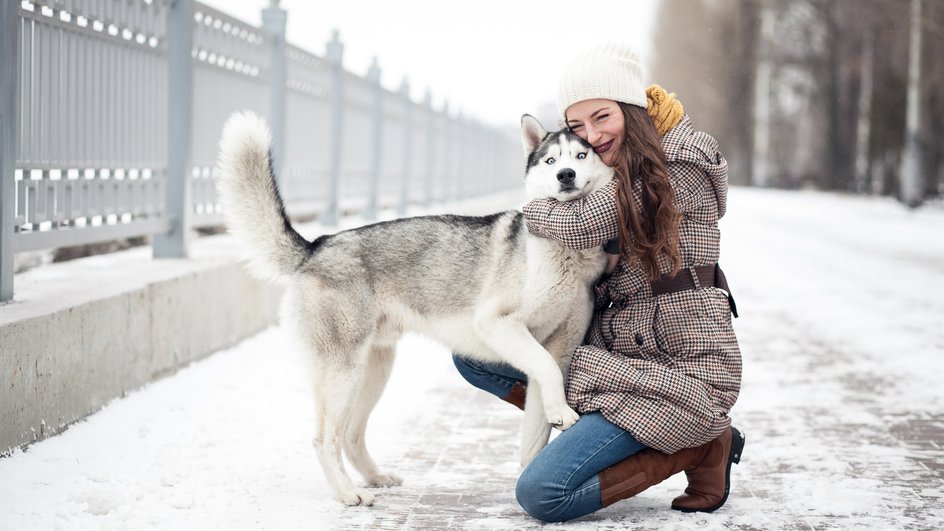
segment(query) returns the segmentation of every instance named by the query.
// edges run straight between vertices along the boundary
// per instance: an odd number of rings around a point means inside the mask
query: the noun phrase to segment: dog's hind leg
[[[527,466],[542,448],[547,445],[551,430],[551,425],[546,421],[540,387],[537,381],[528,381],[522,426],[520,454],[521,466]]]
[[[317,436],[313,442],[324,474],[337,499],[347,505],[373,505],[374,497],[368,490],[354,486],[344,467],[342,450],[349,421],[363,377],[361,364],[353,364],[335,359],[331,359],[316,369],[315,378]]]
[[[382,472],[368,452],[365,438],[368,419],[377,402],[382,394],[391,373],[396,349],[393,345],[374,345],[371,349],[359,388],[356,392],[356,399],[352,405],[349,422],[344,442],[345,451],[350,462],[366,480],[368,486],[385,487],[400,485],[403,481],[394,474]]]

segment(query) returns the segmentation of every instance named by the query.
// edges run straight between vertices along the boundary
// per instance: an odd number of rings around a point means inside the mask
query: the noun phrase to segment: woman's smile
[[[602,144],[594,147],[594,149],[597,153],[601,155],[607,152],[612,148],[614,141],[610,140]]]

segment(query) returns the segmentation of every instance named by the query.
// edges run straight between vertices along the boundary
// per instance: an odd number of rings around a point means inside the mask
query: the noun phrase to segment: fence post
[[[404,77],[400,89],[400,94],[403,99],[404,111],[403,122],[404,149],[399,204],[397,212],[400,217],[406,216],[410,197],[410,175],[412,162],[413,136],[413,126],[412,122],[413,106],[410,96],[409,81]]]
[[[381,72],[376,55],[369,69],[367,77],[371,85],[372,99],[371,109],[372,119],[371,171],[368,191],[369,195],[368,201],[364,216],[367,220],[374,220],[377,216],[378,197],[381,168],[382,144],[382,126],[383,118],[382,113],[383,91],[380,82]]]
[[[468,165],[468,177],[466,183],[468,187],[466,197],[475,197],[481,195],[481,186],[482,182],[478,177],[481,173],[485,153],[481,142],[484,131],[484,127],[478,123],[470,121],[468,126],[470,137],[468,144],[470,152],[474,154],[483,153],[483,156],[476,155],[472,156]]]
[[[334,30],[332,40],[326,45],[327,58],[331,64],[332,72],[331,106],[332,112],[330,137],[331,147],[329,173],[329,185],[326,209],[322,223],[327,226],[334,226],[338,224],[339,183],[340,179],[343,121],[343,107],[344,103],[343,94],[343,45],[340,41],[338,32]]]
[[[192,94],[193,69],[191,55],[193,36],[193,0],[172,0],[167,15],[168,104],[168,143],[166,183],[166,203],[165,212],[171,227],[168,233],[155,235],[152,255],[156,258],[184,258],[188,256],[188,246],[191,211],[188,167],[190,163]]]
[[[463,113],[461,108],[460,108],[454,121],[454,131],[453,140],[455,147],[455,155],[452,164],[454,172],[454,178],[455,186],[454,199],[458,201],[465,199],[464,191],[465,187],[463,181],[466,175],[465,160],[465,143],[468,136],[466,127],[463,121]]]
[[[426,122],[427,126],[426,151],[426,166],[425,187],[423,203],[424,206],[429,206],[433,200],[434,167],[435,161],[436,115],[432,108],[432,97],[431,90],[427,88],[424,99],[424,105],[426,112],[427,118]]]
[[[271,41],[270,89],[271,93],[270,124],[273,137],[272,153],[273,159],[273,171],[277,181],[283,178],[282,171],[285,159],[285,111],[286,89],[286,10],[279,8],[279,0],[270,0],[270,6],[262,11],[263,27]]]
[[[498,135],[502,133],[493,130],[492,135],[486,141],[491,156],[487,159],[486,173],[490,176],[484,181],[486,193],[489,194],[496,192],[495,182],[499,170],[498,157],[500,152],[501,144],[498,139]]]
[[[442,127],[442,147],[443,161],[439,164],[440,172],[438,177],[440,184],[439,196],[436,200],[440,203],[448,203],[452,198],[452,182],[451,178],[452,174],[452,136],[450,135],[452,124],[449,119],[449,100],[444,100],[442,109],[439,113],[438,119]]]
[[[13,297],[14,251],[13,247],[15,215],[14,210],[15,183],[16,131],[18,104],[18,67],[17,63],[19,32],[19,16],[20,2],[0,2],[0,72],[4,73],[0,78],[0,303],[12,301]]]
[[[443,137],[443,156],[442,173],[440,178],[442,182],[442,192],[440,198],[440,202],[447,202],[453,199],[452,180],[452,174],[454,169],[452,137],[452,122],[449,116],[449,103],[447,99],[444,103],[441,115],[443,130],[442,139]]]

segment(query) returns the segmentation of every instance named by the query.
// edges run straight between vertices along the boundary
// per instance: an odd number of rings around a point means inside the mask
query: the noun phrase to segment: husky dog
[[[307,241],[292,228],[272,173],[271,140],[264,122],[253,114],[234,114],[226,124],[220,144],[220,195],[229,229],[247,249],[250,269],[265,279],[281,278],[287,285],[281,317],[312,356],[315,370],[316,420],[315,448],[324,473],[337,499],[348,505],[372,505],[374,496],[366,489],[356,488],[344,469],[342,451],[370,486],[400,485],[399,477],[380,470],[365,448],[365,430],[368,418],[383,390],[391,370],[398,338],[408,330],[434,338],[461,355],[488,362],[504,362],[528,375],[521,452],[522,464],[527,464],[548,441],[551,425],[567,430],[579,417],[566,403],[563,382],[573,349],[581,342],[592,315],[592,285],[601,275],[607,262],[602,248],[575,252],[551,240],[530,235],[520,212],[510,211],[479,217],[445,215],[417,217],[378,223]],[[611,181],[613,173],[583,140],[568,130],[548,134],[535,118],[522,116],[522,134],[527,159],[525,182],[528,196],[566,201],[584,196]]]

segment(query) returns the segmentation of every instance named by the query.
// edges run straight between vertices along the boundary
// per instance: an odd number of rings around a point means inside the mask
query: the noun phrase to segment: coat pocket
[[[660,357],[658,350],[656,335],[653,325],[657,305],[650,299],[638,299],[623,307],[608,323],[603,323],[609,325],[609,338],[611,342],[612,350],[633,358],[652,360]]]
[[[727,309],[727,300],[720,291],[710,288],[696,290],[689,290],[663,295],[658,298],[653,325],[658,348],[663,355],[674,360],[682,360],[694,355],[716,352],[720,349],[719,341],[721,330],[719,320]]]

